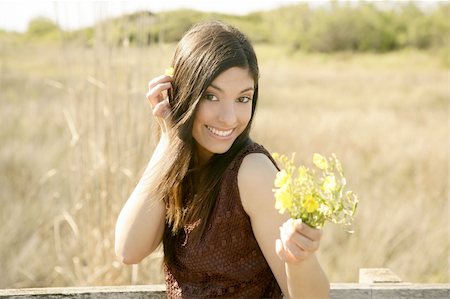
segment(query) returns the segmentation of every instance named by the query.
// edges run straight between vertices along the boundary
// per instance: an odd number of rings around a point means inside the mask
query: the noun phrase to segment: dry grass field
[[[0,204],[0,288],[24,287],[140,284],[163,283],[160,252],[153,254],[138,266],[124,266],[114,257],[114,227],[119,211],[136,183],[152,152],[151,113],[144,96],[148,80],[162,72],[168,66],[174,47],[170,45],[148,48],[73,48],[68,45],[4,44],[0,48]],[[389,267],[407,282],[449,282],[448,158],[449,74],[440,53],[407,51],[384,54],[290,54],[283,48],[256,46],[261,72],[259,105],[253,130],[253,140],[263,144],[272,152],[297,153],[297,163],[309,165],[313,153],[336,154],[342,161],[350,187],[359,195],[360,204],[355,223],[355,234],[350,235],[331,225],[326,226],[319,257],[332,282],[357,281],[358,268]]]

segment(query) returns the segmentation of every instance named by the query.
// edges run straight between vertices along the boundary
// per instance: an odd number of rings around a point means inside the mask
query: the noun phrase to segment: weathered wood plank
[[[141,286],[125,286],[103,287],[85,287],[51,288],[13,289],[0,290],[0,298],[23,299],[39,298],[62,299],[74,298],[75,299],[119,299],[123,298],[138,299],[156,299],[165,298],[165,285],[143,285]],[[433,299],[450,299],[450,284],[412,284],[406,283],[384,284],[369,284],[347,283],[332,283],[330,298],[333,299]]]
[[[33,298],[34,299],[38,298],[65,299],[69,298],[84,299],[92,298],[99,299],[107,299],[105,298],[116,299],[128,298],[135,299],[153,299],[166,298],[165,293],[165,285],[137,285],[133,286],[124,286],[80,287],[54,288],[40,288],[16,289],[0,290],[0,298],[23,299]]]
[[[396,284],[391,285],[377,285],[372,288],[372,295],[371,299],[387,299],[385,298],[394,299],[450,299],[450,284],[402,284],[400,285]]]
[[[370,286],[366,286],[355,283],[332,283],[330,293],[330,299],[371,299],[371,290]]]
[[[368,283],[399,283],[403,281],[393,272],[393,271],[388,268],[360,268],[359,271],[359,283],[363,284]]]

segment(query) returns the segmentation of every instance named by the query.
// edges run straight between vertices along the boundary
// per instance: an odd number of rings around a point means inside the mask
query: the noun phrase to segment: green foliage
[[[27,30],[27,35],[32,38],[48,39],[52,39],[58,35],[59,29],[58,25],[55,22],[48,18],[44,17],[36,17],[29,22]]]
[[[301,4],[296,6],[290,6],[279,8],[275,10],[264,14],[263,19],[263,26],[269,33],[269,43],[284,44],[294,49],[300,48],[306,41],[306,33],[311,26],[312,17],[313,13],[307,4]],[[249,33],[250,37],[253,33]]]
[[[446,2],[431,6],[426,10],[420,8],[413,2],[370,2],[349,2],[341,3],[332,1],[327,5],[312,9],[307,3],[286,6],[265,12],[256,12],[242,16],[202,12],[186,9],[175,10],[156,14],[144,11],[106,20],[92,27],[70,32],[64,32],[65,41],[72,41],[90,46],[97,43],[113,46],[131,45],[138,46],[146,46],[157,43],[176,43],[191,26],[201,21],[213,19],[224,21],[238,27],[255,43],[276,44],[286,46],[291,52],[299,50],[310,52],[360,51],[383,52],[405,48],[429,49],[434,48],[448,50],[449,44],[450,24],[448,20],[450,3]],[[57,39],[59,28],[53,21],[41,17],[31,20],[27,33],[29,37],[45,39]]]
[[[391,23],[391,19],[382,12],[378,11],[372,4],[362,4],[357,7],[347,4],[344,6],[333,6],[330,12],[324,9],[317,11],[309,29],[306,33],[305,43],[301,46],[304,50],[326,52],[349,50],[356,51],[365,51],[369,50],[386,51],[395,48],[395,35],[392,31]]]
[[[192,26],[197,23],[208,18],[207,14],[202,13],[192,10],[177,10],[160,14],[159,22],[157,29],[159,29],[154,33],[162,34],[163,41],[171,43],[179,41],[184,33]]]
[[[431,11],[424,11],[418,8],[413,2],[405,3],[391,3],[391,7],[381,7],[375,3],[342,3],[332,2],[329,6],[313,9],[309,8],[307,4],[289,6],[266,13],[266,22],[270,23],[273,30],[271,43],[283,43],[295,50],[299,49],[314,52],[355,51],[366,51],[383,52],[408,47],[413,47],[421,49],[445,46],[447,42],[445,38],[450,32],[448,18],[449,4],[440,4]]]
[[[213,19],[222,21],[230,24],[238,28],[248,36],[250,40],[254,43],[265,43],[270,42],[271,38],[271,34],[269,29],[264,22],[264,13],[258,12],[246,15],[245,17],[222,14],[211,14],[208,19]]]

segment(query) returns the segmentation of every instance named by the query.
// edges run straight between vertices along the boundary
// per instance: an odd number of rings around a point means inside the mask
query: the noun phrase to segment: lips
[[[209,126],[206,125],[206,127],[210,132],[219,137],[227,137],[231,135],[233,133],[234,129],[224,130],[220,130],[216,128]]]

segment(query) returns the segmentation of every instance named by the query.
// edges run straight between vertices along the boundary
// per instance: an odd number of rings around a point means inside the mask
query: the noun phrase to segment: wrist
[[[317,261],[317,259],[315,253],[311,253],[307,255],[297,260],[299,261],[295,262],[285,262],[286,268],[287,270],[288,268],[294,270],[297,268],[302,268],[309,265],[315,264]]]

